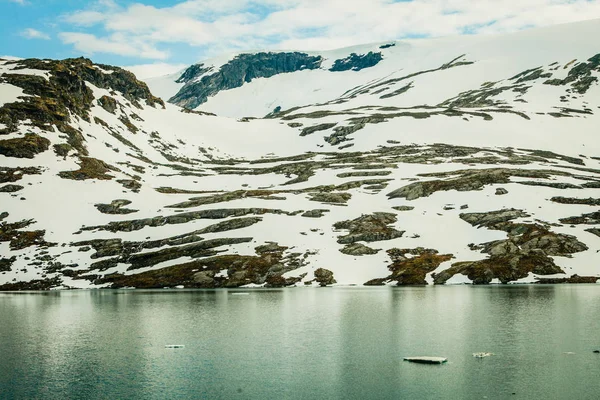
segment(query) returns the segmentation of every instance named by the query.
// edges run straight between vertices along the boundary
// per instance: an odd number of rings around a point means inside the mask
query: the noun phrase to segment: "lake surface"
[[[155,291],[100,290],[33,293],[0,293],[0,399],[334,399],[483,399],[600,399],[600,355],[592,352],[600,347],[600,285],[512,286],[471,286],[399,288],[295,288],[279,290]],[[445,356],[450,361],[443,365],[420,365],[402,361],[402,357],[418,355]],[[496,355],[478,360],[471,353],[483,351]],[[165,349],[167,344],[184,344],[184,349]]]

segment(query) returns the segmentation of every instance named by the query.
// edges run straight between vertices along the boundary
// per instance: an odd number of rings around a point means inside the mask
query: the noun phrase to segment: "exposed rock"
[[[406,211],[410,211],[414,209],[416,207],[412,206],[393,206],[392,209],[403,212]]]
[[[492,168],[493,169],[475,170],[463,170],[445,173],[433,174],[421,174],[420,176],[454,176],[458,175],[458,177],[446,180],[433,180],[413,183],[393,191],[388,194],[388,198],[405,198],[408,200],[413,200],[422,197],[426,197],[438,191],[447,191],[451,190],[464,191],[481,190],[485,185],[509,183],[512,176],[519,177],[542,178],[547,179],[553,175],[566,175],[566,173],[557,171],[545,170],[524,170],[514,169]],[[527,184],[524,182],[517,182],[523,184]]]
[[[600,199],[596,198],[589,198],[581,199],[583,198],[562,197],[553,197],[549,200],[556,203],[565,204],[576,204],[581,205],[600,206]]]
[[[21,190],[25,188],[24,187],[19,185],[10,184],[8,185],[7,185],[0,187],[0,193],[13,193]]]
[[[586,229],[586,232],[592,233],[593,234],[599,237],[600,237],[600,229],[596,228],[589,228],[591,229]]]
[[[114,178],[114,176],[108,174],[109,171],[119,171],[118,169],[100,160],[89,157],[80,157],[79,170],[71,171],[63,171],[58,174],[62,179],[82,180],[93,179],[106,180],[110,180]]]
[[[506,189],[502,188],[497,188],[495,192],[495,195],[504,195],[508,194],[508,191]]]
[[[336,123],[325,123],[323,124],[316,125],[314,126],[306,127],[301,131],[300,136],[306,136],[318,131],[321,131],[330,129],[336,126],[338,124]]]
[[[36,134],[28,133],[21,138],[17,138],[0,140],[0,155],[3,155],[7,157],[24,158],[32,159],[38,154],[48,150],[50,144],[49,140]]]
[[[351,244],[360,241],[373,242],[377,241],[390,240],[401,237],[405,231],[399,231],[388,225],[395,223],[397,220],[396,214],[377,212],[370,215],[364,215],[353,220],[348,220],[335,223],[333,228],[348,230],[349,234],[338,237],[337,242],[341,244]]]
[[[588,59],[588,62],[579,63],[572,67],[568,73],[566,78],[562,79],[551,79],[544,82],[544,84],[559,86],[570,84],[574,91],[578,93],[583,94],[596,82],[598,81],[597,77],[593,76],[591,72],[600,70],[600,53]]]
[[[238,190],[230,192],[220,193],[208,196],[191,198],[187,201],[167,206],[169,208],[186,208],[197,207],[203,205],[225,202],[252,197],[257,197],[269,200],[285,200],[285,198],[274,196],[274,194],[280,193],[280,191],[260,190]]]
[[[499,225],[505,222],[520,218],[526,218],[531,216],[521,210],[511,208],[483,213],[464,213],[459,215],[460,218],[472,225],[476,227],[487,227],[491,229],[503,230]]]
[[[195,64],[186,69],[182,74],[175,82],[178,83],[187,83],[203,75],[208,72],[209,72],[214,68],[210,67],[204,67],[204,64],[200,63],[201,64]]]
[[[111,204],[97,204],[93,205],[102,213],[115,215],[120,214],[128,214],[137,212],[138,210],[129,209],[123,207],[132,203],[131,201],[122,199],[112,200]]]
[[[325,209],[314,209],[316,210],[311,210],[307,211],[300,215],[303,217],[312,218],[319,218],[323,217],[325,212],[329,212],[329,210]]]
[[[427,274],[435,270],[442,263],[450,260],[454,256],[451,254],[439,255],[437,250],[423,248],[419,247],[414,249],[399,249],[395,248],[387,251],[393,263],[387,267],[392,273],[387,277],[369,281],[364,285],[381,285],[386,283],[396,281],[398,286],[407,285],[427,285],[425,278]]]
[[[370,255],[377,254],[382,249],[374,249],[364,245],[360,243],[352,243],[354,244],[349,244],[340,249],[340,252],[347,255],[356,256]]]
[[[296,215],[295,214],[279,210],[260,208],[235,208],[231,209],[220,209],[202,210],[185,213],[180,213],[168,216],[158,216],[151,218],[123,221],[113,221],[106,225],[83,227],[80,231],[85,231],[102,230],[112,232],[127,232],[136,231],[148,226],[153,227],[161,226],[171,224],[181,224],[200,219],[222,219],[230,217],[239,217],[252,214],[256,215],[269,214]]]
[[[588,284],[592,283],[596,283],[600,278],[591,276],[579,276],[576,274],[570,277],[566,278],[538,278],[536,283],[543,284],[559,284],[564,283],[575,284],[588,283]]]
[[[97,100],[99,105],[105,110],[110,113],[114,114],[117,109],[117,101],[113,98],[109,96],[104,95]]]
[[[456,274],[461,274],[465,275],[472,280],[473,284],[488,284],[494,279],[499,279],[501,283],[506,283],[527,277],[530,272],[540,275],[550,275],[564,272],[561,268],[555,265],[553,260],[549,257],[541,250],[536,250],[529,252],[521,252],[515,255],[502,255],[493,256],[487,259],[470,262],[461,262],[453,264],[450,268],[432,276],[435,284],[442,284]]]
[[[318,282],[321,287],[326,287],[324,286],[335,284],[336,282],[332,271],[322,268],[318,268],[318,269],[314,271],[315,281]]]
[[[0,291],[10,291],[33,290],[49,290],[53,288],[60,287],[63,281],[60,277],[55,277],[53,278],[43,279],[27,281],[28,282],[21,282],[9,283],[0,285]]]
[[[359,71],[363,69],[372,67],[379,63],[383,58],[380,52],[376,53],[371,52],[361,55],[357,55],[356,53],[352,53],[347,57],[343,59],[337,59],[329,70],[333,72],[348,71],[350,70],[355,71]]]
[[[187,82],[175,96],[171,98],[169,102],[191,109],[195,108],[207,101],[208,97],[214,96],[220,91],[236,88],[257,78],[267,78],[281,73],[285,73],[308,69],[316,69],[320,67],[322,60],[321,56],[310,56],[304,53],[293,52],[266,53],[262,52],[253,54],[241,54],[221,67],[219,71],[211,74],[206,74],[199,80],[185,78]],[[194,75],[198,73],[191,73],[187,75]]]
[[[587,224],[600,224],[600,211],[596,211],[598,212],[594,212],[571,217],[558,219],[560,222],[564,224],[576,225]]]
[[[569,256],[574,253],[585,251],[589,248],[574,236],[550,232],[546,226],[537,224],[515,223],[510,221],[518,218],[530,216],[520,210],[508,209],[484,213],[460,214],[460,218],[477,227],[486,227],[490,229],[505,231],[508,235],[507,239],[490,242],[475,246],[471,246],[472,250],[479,250],[490,255],[488,259],[455,263],[448,269],[433,276],[435,284],[442,284],[456,274],[466,275],[475,284],[488,284],[495,278],[505,283],[527,277],[530,273],[545,275],[564,273],[561,268],[557,266],[551,256]]]
[[[11,271],[12,264],[16,261],[16,256],[13,256],[9,258],[0,258],[0,272],[7,271]]]
[[[13,168],[5,167],[0,167],[0,183],[9,183],[16,182],[22,179],[26,175],[37,175],[41,174],[41,169],[34,167]]]
[[[352,196],[350,193],[309,193],[309,200],[319,202],[331,204],[344,204],[348,202]]]
[[[142,187],[141,183],[135,180],[131,179],[121,179],[116,181],[119,183],[125,188],[137,193],[141,188]]]
[[[19,250],[36,245],[42,246],[43,245],[49,245],[49,243],[45,242],[44,238],[45,230],[27,231],[22,230],[35,222],[32,220],[23,220],[18,222],[12,223],[0,222],[0,242],[10,242],[9,246],[11,250]]]
[[[386,176],[391,174],[393,172],[389,171],[372,171],[368,170],[370,171],[359,171],[347,172],[341,173],[336,176],[339,178],[356,177],[381,176]]]
[[[257,256],[223,255],[199,259],[186,263],[133,275],[112,274],[96,280],[96,283],[108,283],[113,287],[159,288],[180,285],[187,287],[196,288],[238,287],[249,284],[261,285],[270,282],[274,285],[283,282],[279,277],[287,272],[294,270],[304,265],[299,253],[284,255],[287,248],[272,242],[266,245],[257,247]],[[300,278],[288,278],[284,280],[287,285],[294,285]],[[225,277],[217,274],[224,270],[228,271]]]

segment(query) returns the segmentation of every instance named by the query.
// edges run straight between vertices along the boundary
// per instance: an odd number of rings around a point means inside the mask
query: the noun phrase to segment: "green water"
[[[407,399],[596,399],[600,398],[600,355],[592,352],[600,347],[600,285],[553,286],[374,288],[302,288],[279,290],[250,290],[248,295],[239,295],[240,291],[85,291],[34,293],[0,293],[0,399]],[[403,356],[418,355],[445,356],[450,361],[442,366],[403,363]],[[474,359],[472,352],[495,352],[493,357]],[[166,349],[165,344],[185,344],[184,349]]]

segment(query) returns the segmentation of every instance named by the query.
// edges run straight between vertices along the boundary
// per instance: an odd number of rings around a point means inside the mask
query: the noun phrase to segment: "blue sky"
[[[256,49],[290,49],[313,50],[337,48],[362,43],[416,37],[509,32],[531,27],[550,25],[600,17],[600,1],[592,0],[284,0],[0,0],[0,13],[2,17],[0,54],[21,57],[60,58],[87,56],[98,62],[124,66],[147,65],[157,69],[169,70],[223,53]]]

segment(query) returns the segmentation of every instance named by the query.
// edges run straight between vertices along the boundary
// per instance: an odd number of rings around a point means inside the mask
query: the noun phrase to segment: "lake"
[[[0,293],[0,399],[386,399],[600,399],[600,355],[592,352],[600,347],[600,285],[509,285],[505,286],[379,287],[290,288],[279,290],[104,290],[22,293]],[[412,364],[401,360],[403,356],[447,356],[448,364],[439,365]],[[471,355],[475,352],[491,352],[496,355],[478,360]],[[170,344],[186,345],[181,349],[165,349]]]

